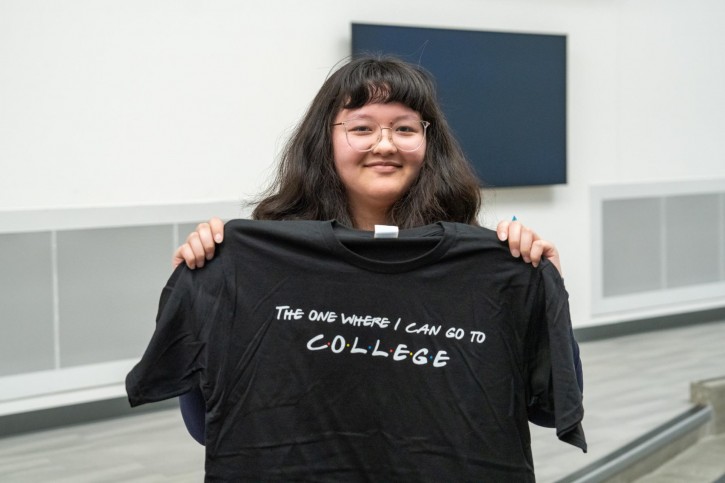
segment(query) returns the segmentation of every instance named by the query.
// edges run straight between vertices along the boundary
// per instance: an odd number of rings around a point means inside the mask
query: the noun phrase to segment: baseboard
[[[701,311],[669,315],[629,321],[578,328],[573,329],[578,342],[586,342],[655,331],[701,324],[725,321],[725,306]]]
[[[127,398],[116,398],[103,400],[9,415],[0,417],[0,437],[5,437],[25,433],[50,429],[133,415],[178,407],[178,401],[174,399],[145,405],[135,408],[130,408]]]

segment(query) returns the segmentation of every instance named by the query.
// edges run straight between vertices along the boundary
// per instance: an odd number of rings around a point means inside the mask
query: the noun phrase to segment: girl
[[[412,228],[442,221],[457,222],[476,225],[481,198],[478,180],[453,135],[437,102],[432,78],[420,68],[391,57],[361,57],[344,64],[326,80],[284,150],[274,182],[262,196],[253,212],[253,218],[261,220],[335,220],[350,227],[362,230],[372,230],[375,225],[396,225],[402,228]],[[500,240],[508,240],[511,253],[537,266],[542,257],[550,260],[560,272],[558,252],[555,247],[518,222],[500,222],[497,231]],[[201,267],[213,257],[215,243],[222,242],[223,222],[214,217],[209,223],[201,224],[174,253],[174,266],[184,262],[191,268]],[[204,403],[198,391],[180,397],[182,413],[190,433],[203,443]],[[575,365],[579,368],[578,348],[575,348]]]

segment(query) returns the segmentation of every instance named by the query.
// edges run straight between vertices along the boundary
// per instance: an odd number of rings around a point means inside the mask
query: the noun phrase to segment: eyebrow
[[[417,121],[422,121],[421,116],[413,114],[407,114],[394,117],[391,122],[393,123],[403,119],[413,119]],[[367,114],[362,114],[349,117],[344,120],[365,119],[369,119],[378,122],[375,116]]]

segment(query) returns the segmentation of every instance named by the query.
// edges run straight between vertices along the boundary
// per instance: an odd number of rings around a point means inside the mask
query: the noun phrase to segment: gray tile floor
[[[690,382],[710,378],[725,376],[725,321],[712,323],[597,341],[581,344],[584,375],[585,416],[584,425],[590,451],[585,454],[561,444],[556,444],[548,430],[532,427],[533,448],[538,482],[551,482],[592,463],[690,408]],[[722,468],[725,473],[725,457]]]
[[[720,483],[725,482],[725,464],[723,460],[725,453],[725,434],[719,434],[705,437],[697,443],[661,466],[651,473],[636,480],[636,483],[673,483],[688,482]]]
[[[587,454],[557,440],[553,430],[531,427],[538,482],[552,482],[593,462],[689,408],[689,385],[690,381],[725,376],[725,321],[585,343],[581,344],[585,378],[585,414],[584,426],[590,448]],[[166,410],[157,412],[0,439],[0,481],[9,483],[58,482],[195,482],[203,479],[203,448],[186,435],[178,410]],[[725,458],[713,458],[709,464],[722,464],[725,475]]]

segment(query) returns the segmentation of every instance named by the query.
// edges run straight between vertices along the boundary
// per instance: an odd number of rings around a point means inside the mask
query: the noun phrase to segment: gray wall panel
[[[666,282],[668,288],[715,282],[720,279],[721,252],[720,227],[718,222],[720,197],[716,194],[704,194],[700,195],[674,196],[665,198]]]
[[[65,367],[139,357],[146,346],[153,331],[159,295],[172,270],[170,264],[172,240],[172,225],[64,231],[58,233],[59,295],[61,367]]]
[[[177,233],[179,245],[180,244],[186,241],[187,236],[195,230],[198,224],[196,223],[184,223],[177,225]]]
[[[660,245],[661,234],[660,225],[661,202],[659,198],[638,198],[636,199],[608,200],[603,203],[602,211],[603,281],[603,297],[662,289],[662,272],[661,263],[662,249]]]
[[[51,240],[51,232],[8,234],[0,235],[0,324],[2,334],[0,338],[0,376],[52,369],[55,363],[53,317],[53,294]]]

